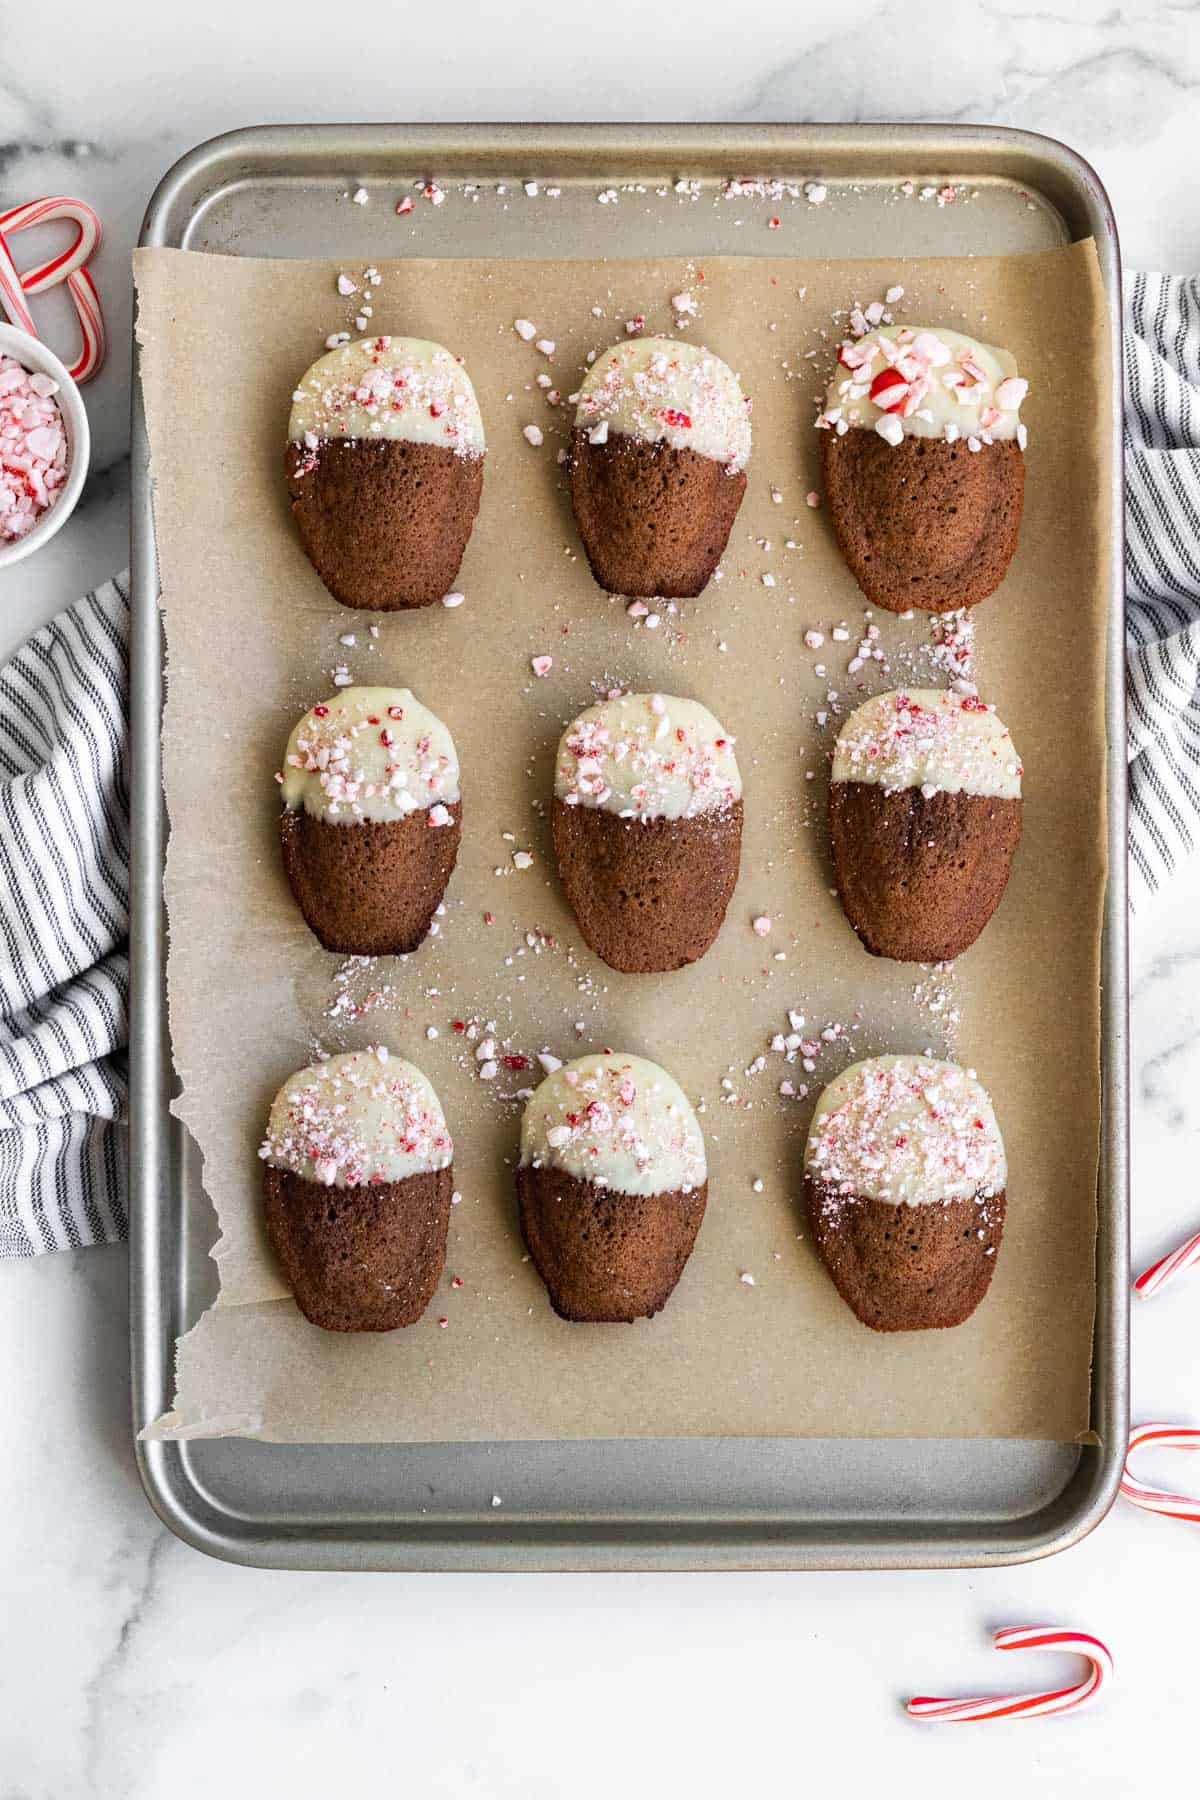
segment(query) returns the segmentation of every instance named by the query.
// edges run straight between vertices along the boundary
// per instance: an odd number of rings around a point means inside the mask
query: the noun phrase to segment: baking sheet
[[[169,653],[164,756],[172,834],[167,883],[172,1035],[183,1100],[222,1224],[220,1303],[183,1342],[177,1410],[165,1430],[233,1430],[297,1440],[669,1435],[1077,1435],[1087,1427],[1098,1115],[1098,940],[1103,877],[1104,413],[1103,301],[1091,245],[1032,258],[876,265],[718,259],[704,265],[381,262],[371,328],[439,336],[466,354],[490,431],[484,505],[460,580],[468,600],[458,611],[379,621],[379,637],[330,601],[293,541],[279,479],[280,441],[294,379],[347,317],[329,265],[139,252],[140,325]],[[1009,345],[1032,380],[1027,512],[1015,570],[979,615],[977,676],[1011,727],[1026,764],[1026,834],[1008,898],[986,935],[949,978],[877,963],[858,948],[829,893],[822,826],[827,690],[852,694],[846,664],[864,624],[860,599],[807,495],[816,479],[812,364],[835,309],[906,286],[900,317],[961,325]],[[1010,1223],[991,1296],[967,1327],[922,1339],[876,1339],[846,1314],[812,1256],[796,1206],[804,1129],[816,1088],[854,1055],[927,1045],[975,1064],[992,1091],[1010,1150]],[[710,1155],[710,1210],[695,1256],[666,1314],[625,1332],[556,1322],[518,1241],[510,1189],[520,1071],[485,1089],[450,1020],[492,1017],[516,1053],[618,1044],[658,1057],[702,1104]],[[314,1049],[380,1039],[422,1064],[440,1089],[456,1138],[459,1188],[446,1275],[463,1278],[418,1328],[382,1341],[329,1339],[298,1318],[261,1238],[255,1146],[271,1093]],[[661,980],[612,976],[578,944],[548,864],[541,815],[557,733],[600,683],[697,693],[737,735],[748,800],[742,879],[721,942],[697,968]],[[596,591],[577,552],[554,458],[571,413],[549,409],[534,383],[539,367],[571,389],[586,352],[620,336],[626,316],[669,328],[669,297],[689,287],[701,304],[692,333],[732,360],[755,399],[755,460],[721,583],[652,633]],[[357,679],[407,682],[451,724],[468,774],[465,844],[440,935],[411,960],[343,971],[304,932],[276,866],[274,768],[289,727],[344,660]],[[925,624],[879,618],[893,673],[871,668],[870,688],[925,679]],[[791,1007],[830,1031],[811,1078],[765,1049]],[[550,364],[511,332],[513,317],[530,316],[557,347]],[[813,1085],[808,1105],[776,1094],[782,1079]],[[534,682],[528,656],[554,653],[552,677]],[[386,998],[357,1020],[345,1004],[375,991]],[[821,656],[801,645],[808,626],[827,632]],[[512,871],[513,848],[533,850],[534,867]],[[547,434],[536,450],[520,434],[531,420]],[[769,940],[749,929],[760,911],[773,918]],[[844,619],[852,641],[834,646],[829,627]]]

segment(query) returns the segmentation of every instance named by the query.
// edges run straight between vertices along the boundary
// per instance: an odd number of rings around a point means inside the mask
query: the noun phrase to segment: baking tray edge
[[[990,1566],[1048,1557],[1078,1541],[1103,1520],[1117,1493],[1128,1430],[1128,969],[1123,568],[1123,452],[1120,332],[1112,333],[1111,605],[1106,688],[1109,871],[1102,952],[1102,1127],[1098,1187],[1097,1279],[1093,1374],[1092,1436],[1063,1490],[1037,1512],[1001,1523],[957,1524],[907,1539],[868,1521],[834,1529],[742,1521],[591,1522],[549,1519],[475,1522],[445,1521],[401,1540],[383,1523],[264,1532],[216,1507],[192,1476],[184,1445],[137,1443],[138,1466],[147,1496],[164,1523],[197,1549],[240,1564],[299,1568],[512,1569],[797,1569]],[[612,179],[649,166],[684,168],[719,157],[722,173],[798,163],[814,176],[926,167],[949,174],[994,172],[1026,181],[1054,203],[1079,235],[1095,237],[1107,294],[1119,320],[1121,261],[1111,205],[1095,171],[1069,147],[1037,134],[987,127],[808,125],[557,125],[257,127],[226,134],[188,152],[164,177],[147,207],[140,243],[167,244],[184,197],[280,155],[319,170],[336,150],[339,161],[397,159],[418,168],[463,155],[510,169],[572,160]],[[159,742],[164,667],[148,454],[135,340],[132,408],[131,854],[130,1263],[134,1433],[170,1404],[184,1236],[169,1144],[171,1075],[164,988],[166,935],[161,882],[166,833]]]

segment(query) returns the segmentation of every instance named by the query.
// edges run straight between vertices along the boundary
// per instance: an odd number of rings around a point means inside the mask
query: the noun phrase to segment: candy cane
[[[994,1634],[994,1646],[1001,1651],[1050,1647],[1082,1656],[1091,1664],[1088,1675],[1075,1686],[1027,1695],[1004,1695],[962,1700],[920,1696],[908,1701],[907,1712],[911,1717],[938,1722],[971,1722],[999,1719],[1048,1716],[1075,1710],[1093,1702],[1113,1673],[1112,1657],[1105,1644],[1090,1634],[1044,1626],[1001,1629]]]
[[[0,233],[0,306],[13,324],[34,336],[38,335],[35,322],[26,304],[20,275],[13,262],[4,237]]]
[[[1137,1279],[1134,1285],[1135,1291],[1142,1298],[1150,1297],[1176,1275],[1200,1263],[1200,1232],[1147,1268]]]
[[[1165,1516],[1200,1523],[1200,1500],[1153,1487],[1137,1480],[1131,1473],[1130,1464],[1135,1453],[1144,1446],[1150,1444],[1173,1449],[1200,1449],[1200,1429],[1156,1423],[1136,1427],[1131,1434],[1120,1490],[1123,1496],[1142,1509]]]
[[[26,298],[65,283],[74,305],[80,329],[80,351],[69,372],[81,383],[95,374],[105,355],[106,335],[98,294],[85,264],[97,248],[102,233],[99,218],[87,203],[63,196],[51,196],[0,212],[0,307],[13,323],[36,337],[40,336]],[[73,240],[63,251],[24,273],[17,271],[6,238],[38,224],[61,221],[72,223],[77,228]]]

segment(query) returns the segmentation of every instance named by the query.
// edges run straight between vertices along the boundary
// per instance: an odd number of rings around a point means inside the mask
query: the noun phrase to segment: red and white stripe
[[[1200,1231],[1198,1233],[1148,1267],[1136,1280],[1134,1286],[1135,1293],[1142,1298],[1150,1297],[1175,1276],[1200,1263]]]
[[[907,1713],[914,1718],[939,1722],[966,1722],[1048,1716],[1076,1710],[1094,1701],[1113,1674],[1112,1656],[1104,1643],[1090,1634],[1045,1626],[1001,1629],[994,1634],[994,1647],[1001,1650],[1052,1648],[1084,1657],[1090,1665],[1088,1675],[1074,1686],[1026,1695],[1004,1695],[960,1700],[923,1696],[908,1701]]]
[[[100,243],[101,227],[97,214],[84,202],[64,196],[52,196],[0,211],[0,307],[13,323],[36,337],[40,335],[26,298],[65,283],[74,305],[80,328],[80,351],[69,367],[72,377],[82,383],[98,370],[106,351],[106,332],[96,287],[85,265]],[[17,270],[6,240],[18,232],[40,224],[66,221],[76,227],[74,238],[66,248],[44,262],[22,273]]]
[[[1160,1423],[1153,1423],[1135,1427],[1131,1434],[1120,1490],[1125,1498],[1146,1511],[1200,1524],[1200,1499],[1149,1486],[1132,1476],[1130,1465],[1136,1452],[1147,1445],[1173,1449],[1200,1450],[1200,1429]]]

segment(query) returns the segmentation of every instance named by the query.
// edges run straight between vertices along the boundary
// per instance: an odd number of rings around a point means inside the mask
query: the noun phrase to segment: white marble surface
[[[141,1500],[129,1443],[124,1250],[0,1264],[0,1422],[0,1796],[13,1800],[392,1791],[581,1799],[617,1792],[697,1796],[1006,1793],[1018,1782],[1046,1794],[1140,1795],[1171,1776],[1194,1781],[1192,1608],[1200,1595],[1200,1534],[1119,1508],[1084,1546],[1041,1566],[972,1574],[792,1577],[342,1577],[245,1572],[206,1560],[166,1535]],[[106,8],[69,8],[56,44],[37,9],[6,8],[0,28],[0,197],[76,190],[98,205],[109,231],[98,272],[115,338],[111,363],[89,393],[97,463],[86,506],[48,552],[0,577],[0,653],[126,556],[129,250],[156,177],[193,142],[242,123],[293,119],[956,119],[1030,126],[1068,139],[1094,161],[1113,196],[1129,265],[1200,269],[1200,209],[1195,202],[1195,118],[1200,96],[1200,27],[1194,7],[1148,0],[1113,8],[1059,0],[1046,12],[1024,0],[934,6],[695,2],[684,14],[614,0],[605,9],[444,3],[421,11],[364,0],[342,16],[306,0],[186,10],[115,0]],[[1200,1219],[1190,1162],[1200,1129],[1200,867],[1135,922],[1135,1254],[1144,1261]],[[1080,1623],[1112,1641],[1120,1680],[1108,1704],[1075,1720],[993,1727],[986,1735],[915,1727],[899,1711],[904,1692],[1002,1685],[1017,1673],[985,1648],[993,1625],[1043,1620]],[[1180,1283],[1136,1318],[1134,1416],[1200,1420],[1194,1293]],[[1035,1661],[1021,1675],[1058,1677],[1061,1664]]]

